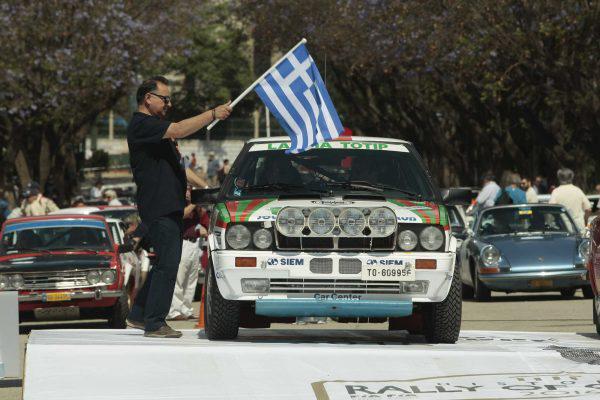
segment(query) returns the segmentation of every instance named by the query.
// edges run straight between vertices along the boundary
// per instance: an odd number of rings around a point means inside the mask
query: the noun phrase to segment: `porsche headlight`
[[[498,262],[500,259],[500,252],[495,246],[491,245],[486,245],[481,251],[481,258],[483,263],[486,267],[497,266]]]
[[[407,251],[411,251],[416,248],[418,243],[418,239],[416,233],[410,230],[405,230],[399,233],[398,240],[398,244],[402,250]]]
[[[15,274],[10,276],[10,285],[15,289],[22,289],[24,286],[25,282],[23,276],[19,274]]]
[[[226,234],[226,240],[229,246],[237,250],[243,249],[247,247],[250,243],[251,239],[251,235],[249,230],[246,226],[237,224],[239,225],[234,225],[228,228]]]
[[[261,228],[254,232],[253,237],[253,242],[255,246],[259,249],[265,249],[270,247],[272,243],[273,239],[271,232],[267,229]]]
[[[422,230],[419,236],[421,246],[425,249],[430,251],[434,251],[440,249],[443,244],[444,240],[444,236],[441,230],[437,228],[432,226],[428,226]]]
[[[581,242],[578,248],[579,256],[586,262],[587,262],[587,258],[589,254],[590,248],[590,241],[586,239]]]
[[[372,232],[379,236],[385,237],[391,235],[396,229],[396,216],[394,212],[388,208],[381,207],[373,210],[369,216],[368,219],[369,226]]]
[[[325,235],[333,231],[335,224],[335,217],[332,211],[326,208],[317,208],[312,211],[309,215],[308,220],[308,225],[311,230],[315,233],[319,235]]]
[[[339,218],[339,225],[341,230],[346,234],[350,236],[357,236],[362,232],[366,225],[366,221],[362,211],[356,208],[348,208],[340,213]]]
[[[296,208],[289,207],[283,209],[279,212],[276,220],[276,224],[277,228],[282,234],[289,235],[300,235],[304,227],[304,215],[300,209]]]

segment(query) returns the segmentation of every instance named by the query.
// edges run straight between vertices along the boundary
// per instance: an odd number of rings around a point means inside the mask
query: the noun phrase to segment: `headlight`
[[[335,217],[332,211],[326,208],[317,208],[312,211],[309,215],[308,220],[308,225],[311,230],[315,233],[319,235],[325,235],[333,231],[335,224]]]
[[[432,226],[428,226],[422,230],[419,236],[421,245],[425,249],[431,251],[438,250],[443,244],[444,240],[444,236],[441,230]]]
[[[350,236],[357,236],[362,232],[366,225],[366,221],[362,211],[356,208],[348,208],[340,213],[339,220],[340,229],[346,234]]]
[[[113,270],[107,270],[101,273],[101,281],[106,284],[111,284],[115,282],[116,276],[115,271]]]
[[[500,258],[500,253],[498,249],[492,245],[486,245],[481,251],[481,258],[484,265],[488,267],[497,265]]]
[[[246,226],[242,225],[234,225],[227,229],[226,236],[226,241],[232,248],[237,250],[246,248],[250,243],[251,239],[251,235],[249,230]]]
[[[23,288],[25,283],[24,280],[23,276],[19,274],[14,274],[16,275],[12,275],[9,277],[10,281],[10,285],[15,289],[21,289]]]
[[[100,280],[100,275],[98,271],[90,271],[89,273],[88,271],[86,278],[89,284],[94,285],[98,284]]]
[[[584,260],[587,262],[588,254],[589,256],[590,246],[590,241],[588,240],[583,240],[580,244],[578,248],[579,256]]]
[[[271,232],[267,229],[261,228],[254,232],[253,237],[253,242],[256,247],[260,249],[265,249],[271,246],[273,240]]]
[[[395,231],[396,227],[396,217],[395,213],[391,210],[387,208],[377,208],[371,212],[368,218],[369,226],[372,232],[379,236],[385,237],[391,235]]]
[[[8,279],[5,275],[0,275],[0,290],[6,290],[9,288],[9,284]]]
[[[416,248],[418,243],[418,239],[416,233],[410,230],[405,230],[399,233],[398,239],[398,243],[401,249],[405,251],[411,251]]]
[[[300,209],[288,207],[283,209],[279,212],[276,220],[276,224],[277,228],[282,234],[291,235],[300,235],[304,227],[304,215]]]

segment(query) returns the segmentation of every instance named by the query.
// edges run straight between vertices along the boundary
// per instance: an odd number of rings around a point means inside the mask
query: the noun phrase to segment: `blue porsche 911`
[[[582,236],[566,209],[560,205],[540,204],[497,206],[485,209],[479,212],[460,250],[461,277],[463,285],[463,297],[484,301],[490,299],[492,291],[511,292],[538,291],[559,291],[563,297],[572,297],[578,288],[582,289],[585,298],[591,298],[592,293],[585,266],[585,257],[589,248],[589,240]]]

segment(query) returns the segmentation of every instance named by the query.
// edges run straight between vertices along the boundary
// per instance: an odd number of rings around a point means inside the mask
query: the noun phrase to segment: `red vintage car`
[[[118,253],[127,249],[116,245],[104,217],[92,215],[54,215],[50,216],[18,218],[7,220],[2,227],[0,255],[0,290],[19,290],[19,309],[21,321],[36,320],[54,320],[100,318],[108,319],[111,328],[126,328],[125,320],[129,309],[126,293],[123,288],[124,272]]]
[[[589,273],[589,277],[594,296],[593,299],[593,320],[596,327],[596,331],[600,334],[600,217],[596,217],[591,224],[590,233],[590,248],[588,253],[587,264]]]

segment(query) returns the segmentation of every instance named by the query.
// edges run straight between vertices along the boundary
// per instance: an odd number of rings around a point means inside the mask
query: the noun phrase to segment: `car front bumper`
[[[491,274],[480,274],[479,278],[489,289],[503,291],[533,291],[556,290],[567,288],[586,286],[590,284],[587,278],[587,270],[584,268],[571,268],[567,270],[536,272],[511,272]]]
[[[215,271],[216,279],[221,295],[227,300],[257,301],[257,310],[271,308],[275,303],[265,303],[263,307],[260,302],[268,300],[295,300],[297,305],[303,303],[305,307],[321,311],[324,303],[335,306],[334,301],[347,300],[342,297],[332,299],[330,295],[349,294],[356,295],[350,299],[350,303],[340,303],[338,306],[346,310],[363,301],[399,302],[393,306],[398,310],[406,310],[409,303],[411,308],[413,302],[441,302],[446,298],[451,284],[455,262],[455,252],[379,252],[375,253],[345,252],[286,252],[217,250],[210,254]],[[339,270],[340,259],[361,260],[362,269],[369,264],[369,260],[379,260],[392,259],[414,262],[418,259],[437,260],[437,269],[416,269],[415,280],[427,282],[426,293],[405,293],[391,290],[385,293],[370,289],[383,281],[363,281],[361,273],[351,274],[341,274]],[[289,293],[280,288],[275,294],[269,290],[262,293],[246,293],[242,290],[241,279],[269,279],[270,289],[276,281],[286,281],[287,287],[293,288]],[[325,274],[311,272],[309,265],[313,258],[330,258],[333,265],[331,273]],[[256,267],[235,267],[235,257],[256,257]],[[355,287],[337,290],[340,282]],[[384,285],[398,283],[386,281]],[[281,259],[286,261],[287,265],[282,265]],[[276,266],[272,260],[279,260]],[[290,310],[296,307],[290,304]]]

